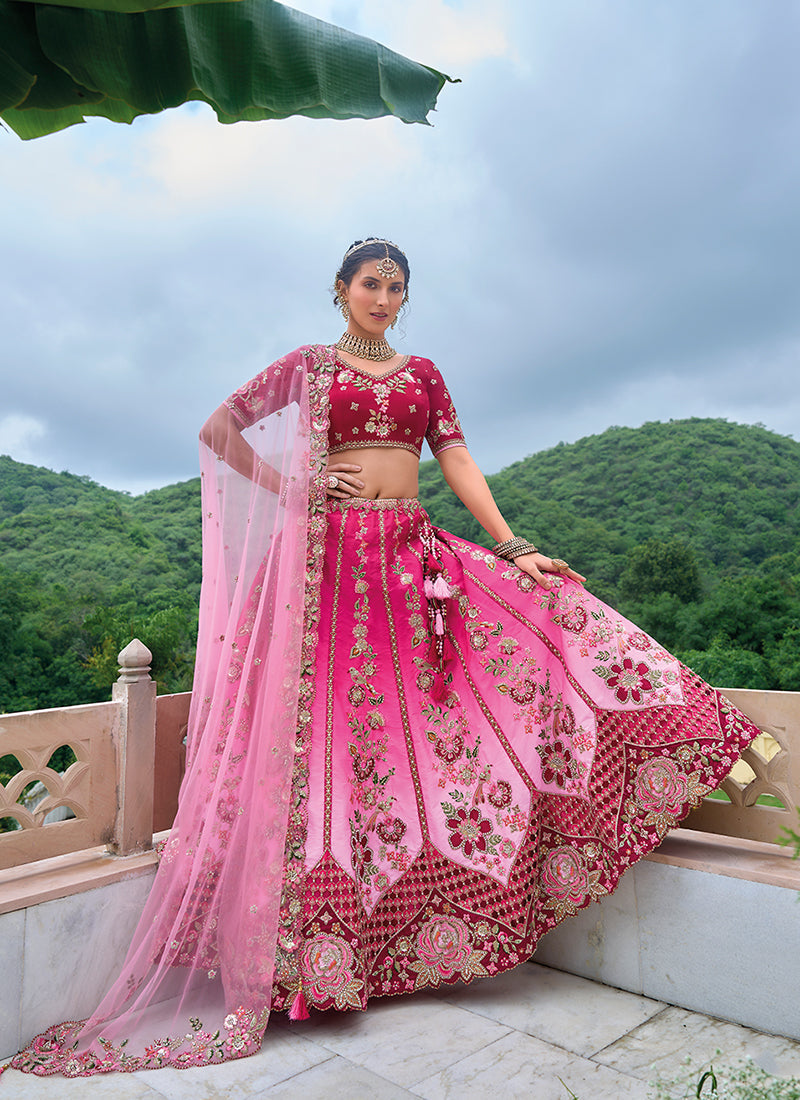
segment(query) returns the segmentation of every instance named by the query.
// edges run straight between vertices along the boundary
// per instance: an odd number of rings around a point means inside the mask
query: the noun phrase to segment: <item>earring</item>
[[[397,314],[393,319],[390,324],[390,328],[394,329],[396,325],[397,321]]]
[[[340,308],[345,321],[348,321],[350,317],[350,310],[349,305],[346,299],[343,299],[340,304]]]

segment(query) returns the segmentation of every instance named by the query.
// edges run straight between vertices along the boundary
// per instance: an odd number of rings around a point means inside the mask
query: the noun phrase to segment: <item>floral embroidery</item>
[[[614,693],[617,699],[624,704],[629,698],[636,703],[641,703],[643,692],[652,692],[654,683],[648,677],[652,671],[646,663],[640,660],[635,666],[631,658],[625,658],[621,664],[611,663],[610,668],[610,674],[606,680],[608,686],[614,689]]]
[[[450,831],[449,842],[452,848],[462,848],[465,857],[471,858],[474,848],[484,853],[487,849],[489,840],[499,841],[500,837],[490,837],[492,826],[490,821],[482,816],[475,807],[469,811],[459,807],[446,823]]]
[[[499,780],[490,787],[487,797],[490,804],[495,808],[499,810],[504,808],[510,805],[512,798],[512,789],[510,784],[504,780]]]
[[[474,949],[472,935],[468,926],[462,919],[452,916],[436,916],[422,927],[416,937],[414,944],[418,958],[408,965],[417,972],[416,988],[440,985],[443,979],[451,980],[457,976],[464,980],[486,975],[487,971],[481,962],[484,953]]]
[[[597,898],[608,891],[599,884],[599,869],[590,870],[585,855],[578,849],[569,845],[561,845],[551,850],[546,857],[541,870],[542,889],[548,897],[546,904],[555,909],[558,920],[566,915],[570,915],[583,905],[588,897]]]
[[[364,985],[363,981],[355,977],[354,971],[356,959],[353,949],[343,937],[330,933],[320,933],[307,942],[302,950],[301,961],[304,983],[314,1000],[324,1002],[332,999],[337,1009],[362,1008],[360,992]]]
[[[561,740],[557,740],[550,745],[540,745],[536,747],[542,762],[542,779],[545,784],[555,784],[563,789],[572,779],[577,778],[576,762],[569,751]]]

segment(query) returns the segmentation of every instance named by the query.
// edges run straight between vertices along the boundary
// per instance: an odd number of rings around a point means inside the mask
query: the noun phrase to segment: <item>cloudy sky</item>
[[[396,346],[434,358],[449,381],[474,455],[487,473],[548,446],[623,425],[690,416],[723,417],[800,438],[800,79],[797,74],[800,5],[772,0],[410,0],[393,5],[300,0],[294,5],[463,79],[443,89],[431,128],[390,120],[339,122],[303,120],[220,126],[207,106],[196,105],[117,127],[100,119],[27,144],[0,131],[0,332],[0,453],[135,492],[195,475],[198,427],[227,394],[279,354],[303,343],[336,340],[343,327],[327,293],[345,247],[363,235],[388,236],[407,251],[412,266],[411,308]]]

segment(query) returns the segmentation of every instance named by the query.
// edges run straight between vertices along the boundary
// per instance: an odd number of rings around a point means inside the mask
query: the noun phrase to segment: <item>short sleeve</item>
[[[466,445],[461,425],[450,395],[441,374],[431,362],[427,387],[428,391],[430,409],[428,425],[425,437],[434,456],[452,447]]]

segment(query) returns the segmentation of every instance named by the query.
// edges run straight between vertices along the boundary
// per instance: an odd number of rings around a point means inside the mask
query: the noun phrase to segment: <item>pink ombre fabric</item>
[[[208,422],[203,460],[204,582],[186,774],[179,811],[148,903],[118,980],[90,1021],[58,1025],[33,1041],[12,1063],[28,1072],[77,1074],[211,1063],[256,1052],[271,1010],[358,1009],[376,995],[399,994],[498,973],[531,957],[541,934],[614,889],[621,875],[721,781],[758,730],[720,695],[629,621],[568,578],[554,577],[546,591],[513,564],[434,527],[418,500],[327,500],[324,483],[331,401],[354,400],[332,349],[312,346],[289,354],[237,391]],[[374,379],[377,415],[394,418],[386,380]],[[409,440],[419,446],[422,425],[413,421]],[[459,445],[454,427],[444,444]]]
[[[250,384],[251,422],[244,432],[226,405],[207,424],[201,449],[203,517],[203,580],[196,668],[189,724],[187,762],[178,812],[149,898],[119,976],[90,1020],[54,1026],[14,1059],[14,1066],[37,1073],[76,1075],[170,1065],[181,1067],[248,1055],[258,1049],[269,1017],[298,714],[299,670],[301,665],[310,501],[321,497],[310,476],[324,464],[324,435],[312,427],[308,391],[328,374],[323,351],[302,348],[272,365]]]

